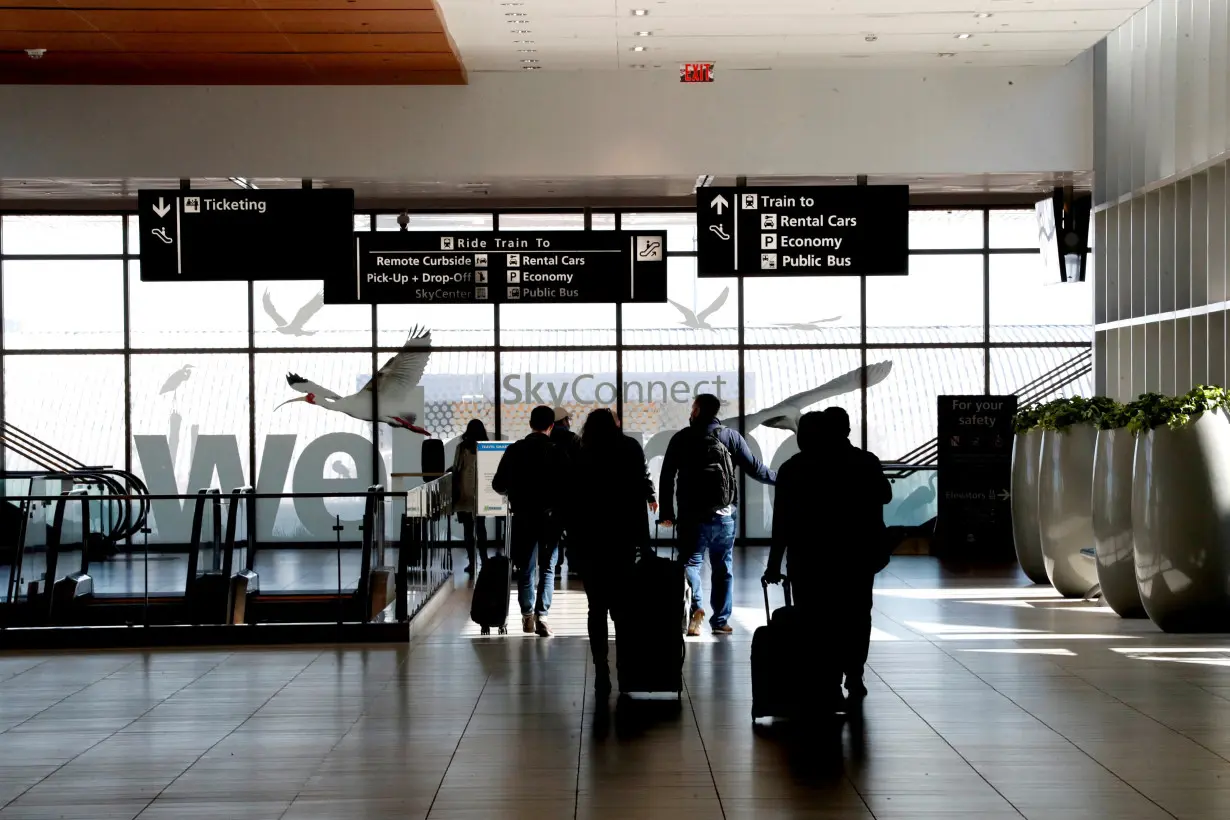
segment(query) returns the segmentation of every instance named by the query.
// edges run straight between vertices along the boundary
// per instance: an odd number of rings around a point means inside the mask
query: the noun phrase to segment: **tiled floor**
[[[467,595],[456,594],[435,629],[410,647],[75,653],[0,657],[0,818],[284,818],[574,819],[753,818],[924,820],[1224,818],[1230,816],[1230,640],[1222,636],[1165,636],[1145,622],[1125,622],[1095,604],[1064,601],[1017,578],[946,577],[930,559],[897,559],[878,581],[866,720],[826,736],[800,737],[750,725],[750,631],[764,620],[757,581],[764,553],[741,553],[733,638],[689,641],[683,708],[654,703],[629,711],[593,701],[583,626],[584,594],[572,587],[556,594],[555,638],[480,637],[466,619]],[[811,641],[799,647],[799,671],[828,644],[826,624],[818,624]]]

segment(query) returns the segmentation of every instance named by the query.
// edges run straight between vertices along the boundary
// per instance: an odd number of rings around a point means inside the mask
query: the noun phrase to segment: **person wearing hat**
[[[580,448],[580,437],[575,433],[571,431],[571,413],[565,408],[561,406],[554,409],[554,423],[551,435],[551,440],[564,455],[570,466],[575,464]],[[554,543],[559,548],[556,552],[557,558],[556,573],[560,574],[565,563],[566,549],[566,534],[563,527],[562,521],[557,521],[554,533]],[[570,566],[569,574],[570,578],[575,575]]]

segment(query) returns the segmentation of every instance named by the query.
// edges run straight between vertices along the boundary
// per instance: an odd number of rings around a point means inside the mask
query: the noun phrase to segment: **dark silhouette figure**
[[[800,452],[783,464],[778,473],[774,509],[773,544],[765,573],[765,581],[780,582],[783,554],[787,559],[792,592],[802,620],[837,630],[837,670],[845,676],[846,691],[851,705],[857,705],[868,694],[862,679],[870,642],[873,579],[885,562],[885,532],[883,508],[891,499],[892,491],[879,459],[849,442],[850,424],[848,414],[840,408],[831,408],[803,415],[797,436]]]
[[[705,554],[709,554],[711,565],[711,609],[710,624],[715,635],[729,635],[733,631],[728,622],[733,610],[732,587],[733,551],[737,521],[737,484],[734,468],[739,466],[752,478],[764,484],[774,485],[777,474],[755,457],[744,438],[735,430],[722,426],[718,419],[720,400],[712,394],[699,394],[694,400],[689,427],[676,433],[669,442],[660,473],[662,507],[661,526],[676,526],[680,555],[691,592],[690,615],[687,628],[688,636],[697,636],[705,616],[701,575]],[[720,485],[726,489],[720,501],[714,492]],[[718,448],[724,448],[728,456],[722,457]],[[678,502],[676,506],[676,477],[678,481]]]
[[[495,491],[507,496],[511,513],[511,557],[518,579],[518,598],[521,610],[523,631],[548,638],[552,633],[547,621],[553,593],[555,570],[552,512],[558,509],[569,485],[569,466],[565,455],[550,439],[555,414],[549,406],[541,405],[534,408],[530,417],[531,434],[510,445],[502,457],[492,482]]]
[[[480,557],[484,562],[487,557],[487,537],[485,519],[477,514],[477,489],[478,475],[476,442],[489,440],[486,428],[480,419],[471,419],[455,451],[453,463],[451,468],[453,508],[463,528],[463,538],[468,557],[467,574],[474,574],[478,571]]]
[[[607,625],[608,612],[619,627],[621,606],[632,597],[629,586],[638,550],[648,549],[649,539],[646,506],[656,512],[657,504],[642,445],[623,434],[615,415],[610,409],[598,408],[587,416],[573,468],[567,524],[570,539],[570,562],[581,573],[588,602],[588,632],[595,671],[595,692],[605,696],[612,690],[608,661],[609,639]]]
[[[551,434],[551,439],[563,452],[570,463],[574,462],[577,456],[581,438],[571,430],[571,414],[562,407],[557,407],[554,412],[555,419]],[[562,570],[567,550],[567,532],[562,521],[556,518],[557,528],[552,534],[553,538],[552,546],[556,551],[556,573],[559,574]],[[570,564],[570,575],[572,569]]]

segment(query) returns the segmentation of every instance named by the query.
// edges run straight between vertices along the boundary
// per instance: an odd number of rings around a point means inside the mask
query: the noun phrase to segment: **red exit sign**
[[[714,82],[714,63],[685,63],[680,65],[680,74],[681,82],[688,83],[710,83]]]

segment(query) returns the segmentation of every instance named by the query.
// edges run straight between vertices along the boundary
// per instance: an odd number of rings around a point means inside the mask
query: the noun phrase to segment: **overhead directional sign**
[[[701,277],[731,276],[904,275],[908,270],[909,186],[815,186],[763,188],[701,188],[697,190],[698,272]]]
[[[353,217],[354,195],[351,189],[229,189],[215,190],[139,191],[138,198],[142,282],[319,279],[335,275],[352,275],[354,267]]]
[[[325,301],[331,304],[432,304],[666,302],[666,231],[570,231],[406,232],[366,232],[357,234],[357,270],[346,276],[331,276],[326,280]]]

